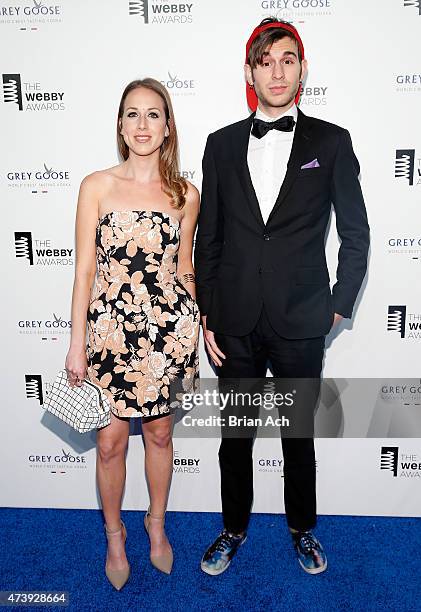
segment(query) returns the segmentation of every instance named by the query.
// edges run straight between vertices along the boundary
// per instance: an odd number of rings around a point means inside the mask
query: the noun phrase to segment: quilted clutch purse
[[[88,432],[98,428],[102,428],[110,424],[111,418],[110,414],[111,410],[110,403],[100,387],[85,378],[81,386],[70,386],[67,379],[67,374],[66,370],[61,370],[57,376],[47,397],[42,406],[49,412],[62,420],[80,433]]]

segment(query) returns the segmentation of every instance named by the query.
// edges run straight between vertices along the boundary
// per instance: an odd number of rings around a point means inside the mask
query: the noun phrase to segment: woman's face
[[[169,135],[169,131],[166,121],[166,117],[164,107],[164,103],[160,95],[155,91],[142,87],[133,90],[127,95],[124,104],[124,111],[121,120],[121,133],[130,151],[136,155],[145,156],[151,155],[159,149],[163,142],[165,137]]]

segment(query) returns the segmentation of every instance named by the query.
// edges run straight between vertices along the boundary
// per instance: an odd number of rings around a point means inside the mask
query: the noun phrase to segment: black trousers
[[[257,324],[251,333],[240,337],[219,334],[215,334],[216,342],[226,356],[222,366],[217,369],[221,387],[224,378],[265,378],[269,360],[274,377],[285,378],[308,378],[320,380],[324,351],[325,337],[306,339],[292,340],[281,337],[274,331],[263,308]],[[253,500],[253,463],[252,456],[254,435],[237,438],[225,435],[222,429],[222,439],[219,451],[223,519],[225,528],[234,533],[239,533],[247,529]],[[316,523],[316,473],[314,443],[313,437],[290,437],[282,436],[282,444],[284,463],[284,497],[287,522],[289,527],[299,530],[312,529]],[[312,421],[317,397],[303,408],[310,412]]]

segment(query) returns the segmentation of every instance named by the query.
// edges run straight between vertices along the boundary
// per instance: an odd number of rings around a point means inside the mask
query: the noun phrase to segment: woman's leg
[[[126,476],[126,454],[129,432],[129,421],[120,419],[111,414],[111,424],[105,428],[98,430],[97,435],[97,461],[96,465],[97,481],[106,525],[109,532],[116,532],[121,528],[120,511]],[[126,566],[127,562],[122,532],[108,538],[108,545],[107,562],[110,569],[115,570],[121,569]]]
[[[163,517],[165,513],[172,473],[173,459],[172,430],[172,416],[166,416],[154,420],[143,422],[142,427],[145,445],[145,467],[150,497],[150,513],[152,517]],[[164,522],[160,520],[150,520],[148,529],[151,543],[151,555],[158,555],[165,554],[170,547],[164,531]]]

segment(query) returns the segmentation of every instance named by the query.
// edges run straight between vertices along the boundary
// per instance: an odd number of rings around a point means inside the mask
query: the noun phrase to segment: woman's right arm
[[[76,385],[80,386],[86,375],[87,366],[86,347],[86,332],[87,312],[89,304],[91,291],[96,271],[96,246],[95,242],[98,217],[99,185],[100,180],[97,172],[85,178],[81,183],[77,205],[75,238],[76,244],[76,263],[72,297],[71,318],[72,323],[70,347],[66,358],[65,365],[70,386]]]

